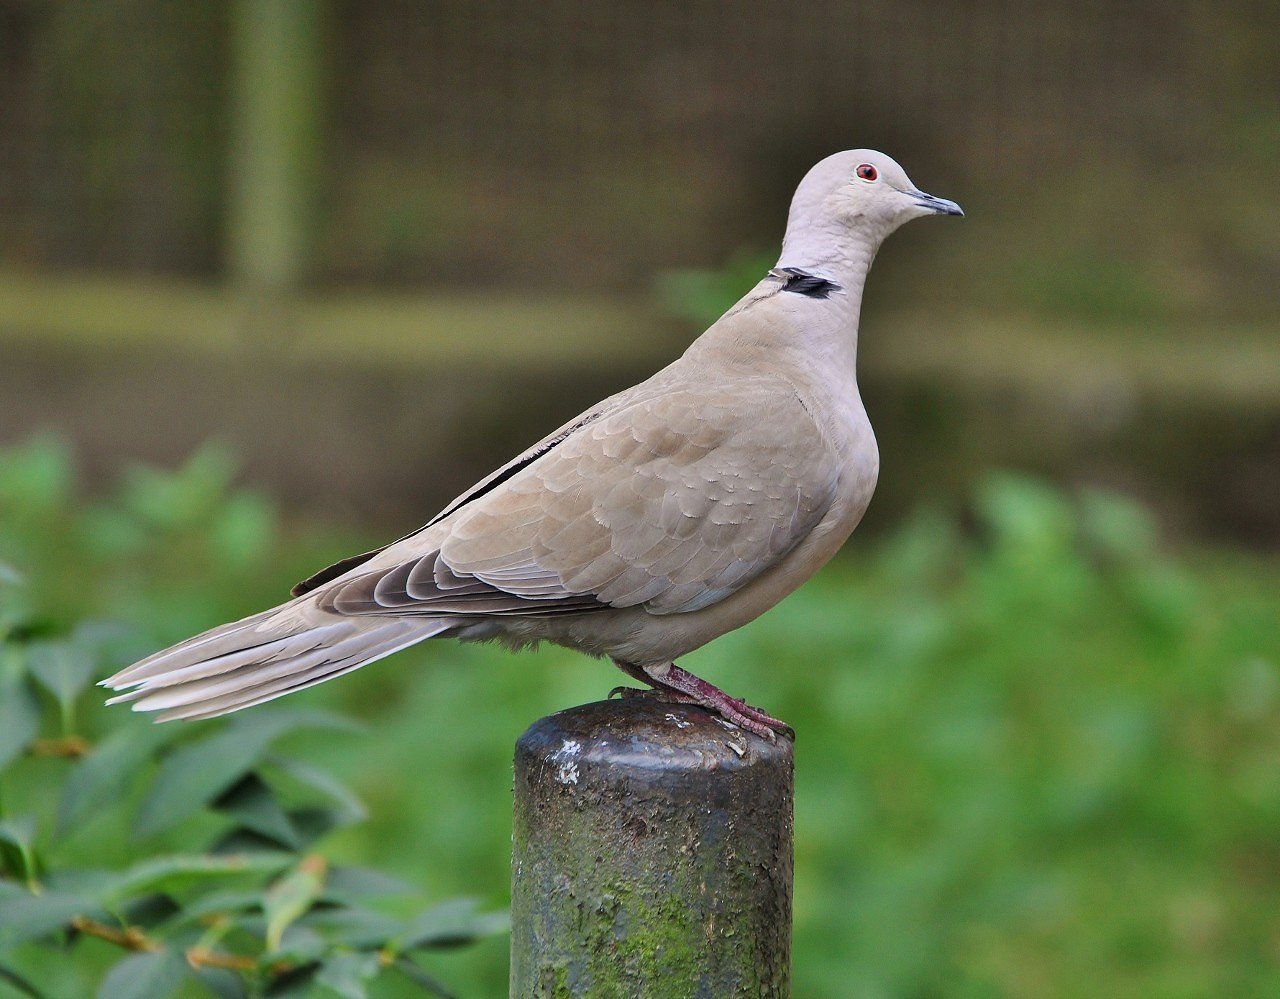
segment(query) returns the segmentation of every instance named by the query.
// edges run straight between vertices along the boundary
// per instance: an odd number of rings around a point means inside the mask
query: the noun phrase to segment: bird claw
[[[676,703],[701,703],[697,698],[673,689],[658,687],[639,688],[622,685],[610,689],[608,698],[631,699],[641,698]]]
[[[651,673],[633,666],[618,663],[629,674],[653,683],[651,690],[621,686],[610,691],[610,697],[647,697],[680,703],[693,703],[707,708],[721,721],[757,735],[773,743],[780,732],[794,741],[795,732],[788,724],[769,715],[765,712],[725,693],[714,685],[671,663],[661,672]]]
[[[733,704],[705,705],[717,713],[719,719],[729,724],[753,733],[771,742],[776,742],[778,734],[784,734],[794,742],[795,736],[794,729],[786,723],[770,716],[766,713],[743,702],[725,695],[727,700]]]

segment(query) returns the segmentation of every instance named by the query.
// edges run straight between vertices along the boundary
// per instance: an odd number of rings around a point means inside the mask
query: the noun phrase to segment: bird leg
[[[679,667],[673,662],[643,667],[613,659],[616,666],[628,675],[649,684],[657,696],[681,703],[694,703],[705,707],[729,722],[772,741],[776,739],[776,733],[782,732],[794,738],[794,732],[789,725],[746,703],[727,694],[714,685]],[[622,693],[625,697],[628,688],[616,688],[612,693]]]

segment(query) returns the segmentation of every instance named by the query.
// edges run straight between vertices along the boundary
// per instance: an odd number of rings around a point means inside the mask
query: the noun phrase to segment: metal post
[[[726,724],[701,708],[640,697],[586,704],[539,720],[516,744],[510,995],[514,997],[627,997],[631,999],[789,996],[792,869],[793,756],[791,740],[767,741]]]

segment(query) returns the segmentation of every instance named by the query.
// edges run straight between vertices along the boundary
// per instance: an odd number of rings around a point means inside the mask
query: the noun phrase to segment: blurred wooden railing
[[[222,439],[247,460],[247,476],[305,510],[344,517],[383,518],[406,530],[483,475],[595,401],[650,374],[678,355],[697,331],[672,320],[643,298],[453,287],[415,292],[358,291],[297,293],[253,301],[231,287],[203,283],[76,275],[24,274],[0,270],[0,443],[52,428],[80,444],[94,474],[130,458],[179,463],[209,438]],[[1280,465],[1280,346],[1269,329],[1202,330],[1191,327],[1087,326],[1065,319],[903,311],[864,317],[858,378],[881,445],[882,477],[864,530],[873,530],[920,501],[919,483],[927,481],[933,503],[966,496],[977,478],[990,468],[1022,468],[1060,481],[1116,485],[1148,499],[1175,530],[1280,547],[1280,507],[1273,502]]]

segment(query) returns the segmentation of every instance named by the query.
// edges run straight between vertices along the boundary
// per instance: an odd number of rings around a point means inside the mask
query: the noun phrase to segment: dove
[[[201,634],[143,659],[102,682],[135,710],[159,712],[159,720],[204,719],[259,704],[345,674],[426,639],[497,640],[516,650],[545,641],[605,658],[660,697],[703,705],[728,722],[772,740],[787,725],[678,666],[675,660],[758,617],[800,586],[834,555],[859,523],[871,499],[880,466],[877,445],[857,385],[855,368],[860,306],[869,268],[883,240],[909,219],[963,213],[956,203],[922,193],[892,158],[863,148],[828,156],[806,173],[791,202],[779,263],[672,363],[644,381],[592,406],[457,497],[420,529],[379,549],[344,559],[296,585],[289,602]]]

